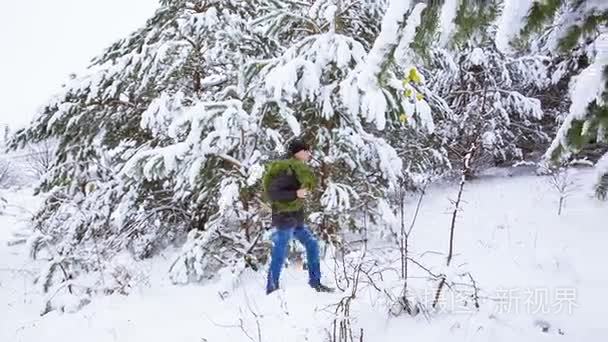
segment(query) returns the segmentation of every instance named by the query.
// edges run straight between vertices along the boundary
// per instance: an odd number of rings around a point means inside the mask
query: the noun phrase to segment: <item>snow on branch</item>
[[[241,101],[235,100],[229,100],[220,102],[201,102],[191,107],[185,108],[178,108],[172,113],[173,119],[168,127],[163,127],[167,133],[175,142],[170,145],[149,150],[142,150],[129,159],[124,168],[123,174],[133,178],[142,173],[146,179],[155,180],[166,178],[179,169],[177,164],[189,155],[201,156],[191,165],[191,173],[195,174],[206,159],[213,156],[219,157],[236,166],[240,171],[240,162],[227,154],[241,136],[241,133],[252,130],[251,117],[243,110]],[[153,104],[147,112],[142,118],[142,127],[148,127],[151,123],[159,121],[159,115],[165,120],[165,111],[158,110],[159,106]]]
[[[595,101],[599,105],[603,105],[602,93],[606,90],[605,88],[606,80],[604,76],[604,71],[608,64],[608,33],[604,33],[599,36],[594,43],[595,47],[597,53],[593,63],[586,68],[577,76],[572,80],[570,91],[570,95],[572,102],[569,112],[558,132],[556,137],[551,145],[544,155],[544,159],[548,160],[567,156],[573,147],[569,139],[569,135],[574,123],[586,120],[589,114],[588,110],[588,106]],[[561,152],[566,152],[563,156]]]
[[[595,166],[597,174],[596,193],[597,197],[601,199],[606,199],[608,194],[608,153],[606,153],[600,159]]]
[[[384,129],[386,124],[386,114],[389,104],[386,98],[391,96],[383,88],[385,75],[390,62],[395,56],[398,46],[405,47],[409,46],[415,35],[415,30],[420,22],[420,15],[426,4],[418,3],[412,11],[410,0],[393,0],[390,4],[382,23],[381,31],[372,48],[365,59],[343,83],[341,89],[341,95],[348,109],[353,116],[361,113],[368,122],[374,122],[379,130]]]

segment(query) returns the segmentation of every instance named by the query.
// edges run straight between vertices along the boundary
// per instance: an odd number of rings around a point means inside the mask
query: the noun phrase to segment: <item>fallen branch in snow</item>
[[[262,342],[262,330],[260,320],[263,316],[257,313],[252,307],[249,298],[245,291],[245,301],[248,310],[251,315],[255,321],[256,327],[256,335],[257,339],[255,339],[252,333],[246,328],[245,323],[243,308],[239,307],[240,316],[238,319],[238,324],[219,324],[214,321],[209,317],[207,317],[210,322],[214,325],[218,327],[225,328],[238,328],[250,341],[255,342]]]
[[[89,295],[94,292],[90,286],[77,284],[73,279],[70,279],[60,283],[53,288],[48,290],[43,301],[43,308],[40,313],[40,316],[43,316],[52,311],[59,308],[63,312],[69,304],[64,304],[57,307],[52,304],[53,300],[63,289],[67,287],[69,292],[69,296],[76,296],[73,291],[73,289],[78,288],[82,289],[85,295],[77,298],[77,304],[71,303],[73,305],[68,309],[73,310],[77,310],[81,308],[90,302]]]
[[[6,244],[7,246],[12,247],[18,245],[24,244],[27,242],[27,238],[14,238],[12,239],[7,241]]]
[[[30,276],[34,276],[35,274],[35,272],[30,270],[23,269],[7,268],[0,268],[0,272],[1,272],[20,273],[29,275]]]
[[[408,258],[408,260],[412,262],[428,273],[434,278],[436,279],[440,278],[440,275],[435,274],[427,268],[420,263],[414,259],[412,258]]]
[[[229,325],[223,324],[219,324],[210,319],[209,320],[216,326],[222,328],[239,328],[244,335],[252,342],[256,342],[256,341],[245,328],[243,318],[239,318],[239,323],[238,325],[232,324],[227,324]],[[240,310],[240,311],[242,315],[242,310]],[[262,341],[257,341],[260,342]]]

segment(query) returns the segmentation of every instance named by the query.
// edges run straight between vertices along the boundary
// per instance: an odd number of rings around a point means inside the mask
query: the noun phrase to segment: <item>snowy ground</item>
[[[466,262],[466,268],[474,277],[484,296],[480,310],[459,310],[444,297],[446,310],[413,317],[407,315],[391,316],[381,295],[368,287],[360,291],[351,308],[352,324],[357,336],[362,328],[365,341],[499,341],[605,341],[608,329],[604,321],[608,301],[604,295],[608,280],[604,263],[608,258],[608,204],[591,199],[588,191],[593,175],[591,171],[579,171],[572,177],[581,190],[567,198],[562,216],[557,215],[558,195],[545,177],[527,176],[486,178],[467,184],[464,196],[465,203],[456,225],[455,247],[458,263]],[[228,295],[221,292],[226,288],[221,282],[202,286],[172,286],[165,275],[174,255],[170,252],[141,267],[150,276],[129,297],[117,295],[98,299],[77,313],[52,312],[40,317],[41,297],[38,287],[32,283],[36,264],[28,260],[23,245],[10,248],[2,241],[0,250],[0,341],[15,342],[60,341],[123,342],[281,341],[326,341],[333,318],[334,306],[345,294],[316,294],[306,286],[306,272],[289,267],[282,276],[284,289],[270,296],[264,295],[264,273],[248,273]],[[441,257],[436,252],[447,253],[452,199],[456,197],[456,186],[432,188],[425,198],[410,240],[413,256],[425,262]],[[1,193],[9,202],[0,219],[0,241],[8,240],[13,232],[28,229],[25,220],[40,201],[25,191]],[[333,285],[332,262],[328,258],[324,265],[326,281]],[[426,282],[420,269],[412,265],[413,284]],[[379,243],[370,253],[382,254]],[[410,215],[413,211],[413,203],[407,208]]]

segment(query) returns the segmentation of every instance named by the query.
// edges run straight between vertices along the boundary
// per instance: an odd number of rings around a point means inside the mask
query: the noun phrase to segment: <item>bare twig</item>
[[[417,219],[423,198],[426,193],[426,188],[428,183],[425,183],[422,188],[421,190],[421,194],[418,200],[414,216],[411,223],[407,233],[408,237],[409,237],[415,225],[416,219]]]
[[[459,208],[466,179],[466,175],[470,173],[471,168],[471,164],[470,164],[472,156],[476,149],[476,144],[472,143],[470,148],[468,152],[464,158],[464,165],[461,178],[457,199],[454,204],[454,210],[452,216],[450,234],[450,240],[449,251],[447,259],[447,266],[449,266],[453,255],[453,246],[455,225],[457,214],[460,209]]]
[[[258,342],[262,342],[262,335],[260,323],[260,316],[256,311],[252,309],[247,293],[245,291],[245,297],[247,306],[250,312],[255,319],[256,323],[257,330]]]
[[[462,195],[466,181],[467,174],[471,171],[471,159],[476,149],[476,143],[472,143],[467,153],[464,158],[464,163],[462,171],[461,180],[459,186],[459,190],[456,201],[454,201],[454,209],[452,215],[450,231],[450,235],[449,250],[446,262],[446,265],[449,267],[453,257],[453,253],[455,224],[457,215],[460,210],[460,204],[462,199]],[[446,279],[445,275],[442,275],[438,288],[436,292],[432,307],[435,308],[438,302],[441,292],[443,288],[446,284]]]
[[[567,168],[561,166],[556,169],[551,169],[549,173],[550,175],[549,183],[555,188],[559,195],[558,216],[561,215],[566,198],[570,195],[573,187],[574,181],[570,179],[570,175]]]
[[[409,242],[409,238],[414,227],[421,205],[422,201],[424,197],[426,188],[426,184],[422,187],[422,191],[417,203],[416,209],[413,217],[407,232],[405,232],[404,219],[404,207],[403,198],[404,194],[402,189],[401,211],[401,215],[402,243],[401,250],[403,273],[402,271],[403,282],[403,286],[402,301],[405,309],[409,314],[413,314],[413,310],[407,297],[408,285],[408,260],[410,260],[408,253]]]
[[[351,292],[347,296],[342,298],[336,306],[335,313],[336,317],[333,321],[332,326],[332,333],[331,338],[332,342],[355,342],[352,329],[350,317],[350,308],[352,301],[356,298],[362,273],[369,276],[368,272],[363,271],[363,262],[367,254],[367,244],[366,244],[353,271]],[[346,264],[343,256],[343,262],[344,272],[346,275]],[[369,277],[368,278],[372,284],[374,281]],[[347,280],[350,277],[346,276]]]
[[[479,299],[479,291],[476,283],[470,272],[467,272],[467,274],[473,285],[474,291],[473,298],[475,303],[475,307],[478,309],[480,308]]]
[[[414,259],[410,258],[407,259],[412,262],[428,273],[433,277],[435,278],[439,278],[441,276],[436,274],[435,274],[427,268]]]

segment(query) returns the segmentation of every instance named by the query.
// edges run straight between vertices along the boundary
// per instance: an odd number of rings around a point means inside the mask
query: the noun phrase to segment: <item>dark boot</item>
[[[335,292],[335,289],[324,285],[323,284],[319,284],[312,287],[318,292],[332,293]]]

